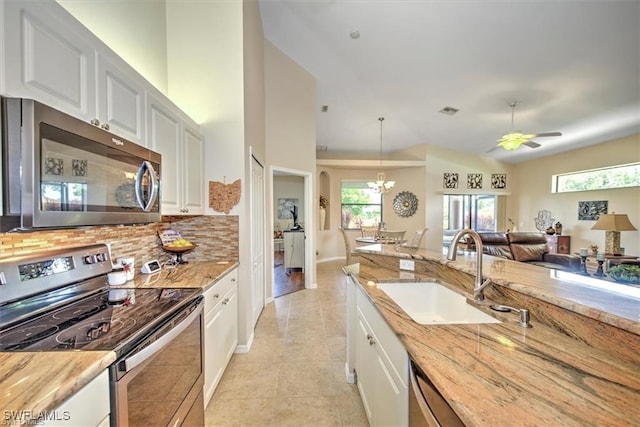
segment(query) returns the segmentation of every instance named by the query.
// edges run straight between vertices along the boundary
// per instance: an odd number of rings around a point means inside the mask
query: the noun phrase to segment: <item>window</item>
[[[448,247],[451,243],[451,241],[456,232],[464,228],[470,228],[478,232],[494,232],[497,228],[497,196],[493,195],[486,195],[467,194],[463,195],[444,195],[443,200],[443,246]]]
[[[42,195],[41,206],[41,211],[87,211],[86,198],[87,184],[83,183],[63,182],[58,182],[50,181],[41,183],[41,191]]]
[[[555,175],[552,178],[552,192],[557,193],[609,189],[640,186],[640,163],[633,163],[631,164],[621,165],[605,168]]]
[[[382,195],[369,188],[366,182],[362,181],[342,181],[341,186],[341,225],[343,229],[358,229],[362,226],[375,226],[382,222]]]

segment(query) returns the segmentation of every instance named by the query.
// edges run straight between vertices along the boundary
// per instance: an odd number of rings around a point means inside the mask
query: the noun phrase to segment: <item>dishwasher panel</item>
[[[464,424],[426,376],[412,361],[410,368],[409,408],[409,427],[464,427]]]

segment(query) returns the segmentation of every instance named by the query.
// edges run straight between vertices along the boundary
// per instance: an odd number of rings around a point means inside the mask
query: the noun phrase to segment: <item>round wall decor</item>
[[[418,200],[414,194],[407,191],[403,191],[398,194],[394,199],[393,204],[394,211],[401,217],[408,217],[412,215],[416,212],[418,204]]]

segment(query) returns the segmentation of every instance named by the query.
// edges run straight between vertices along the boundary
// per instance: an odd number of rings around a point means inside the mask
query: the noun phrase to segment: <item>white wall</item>
[[[82,23],[92,32],[158,89],[166,95],[168,90],[167,63],[165,0],[147,1],[93,1],[57,0],[57,2]]]
[[[580,248],[595,244],[604,248],[605,231],[590,230],[595,221],[577,220],[578,201],[591,201],[608,200],[608,213],[626,213],[634,226],[640,229],[640,187],[621,189],[552,194],[551,189],[552,175],[640,161],[640,134],[633,136],[579,149],[556,155],[518,164],[516,170],[518,179],[513,192],[517,197],[516,214],[522,224],[521,230],[535,230],[534,219],[539,211],[545,209],[550,211],[553,217],[563,223],[563,234],[571,236],[571,249],[574,253]],[[621,232],[621,245],[629,254],[640,255],[640,231]]]
[[[315,177],[316,111],[316,83],[314,77],[285,55],[271,43],[265,40],[264,45],[265,70],[266,140],[266,158],[268,167],[290,171],[297,171],[299,175],[309,175],[312,181]],[[317,231],[317,213],[310,214],[311,223],[305,223],[305,234],[309,248],[314,248]],[[306,279],[312,287],[316,282],[315,254],[314,250],[307,250],[306,255],[311,261],[311,265],[305,272]],[[305,196],[314,201],[318,199],[315,183],[311,182],[310,189]],[[267,222],[269,231],[273,231],[274,217],[273,212],[269,210]],[[270,190],[272,182],[268,176],[266,199],[272,201],[274,197]],[[267,265],[273,265],[273,252],[268,250]],[[272,289],[272,276],[268,275],[268,289]]]

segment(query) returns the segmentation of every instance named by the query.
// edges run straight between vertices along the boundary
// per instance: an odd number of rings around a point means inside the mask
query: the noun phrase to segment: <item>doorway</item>
[[[307,274],[307,267],[309,262],[308,251],[309,233],[312,227],[310,219],[312,214],[313,205],[310,198],[310,175],[303,172],[273,167],[272,172],[272,227],[273,268],[272,281],[272,297],[276,298],[308,287],[309,274]]]

